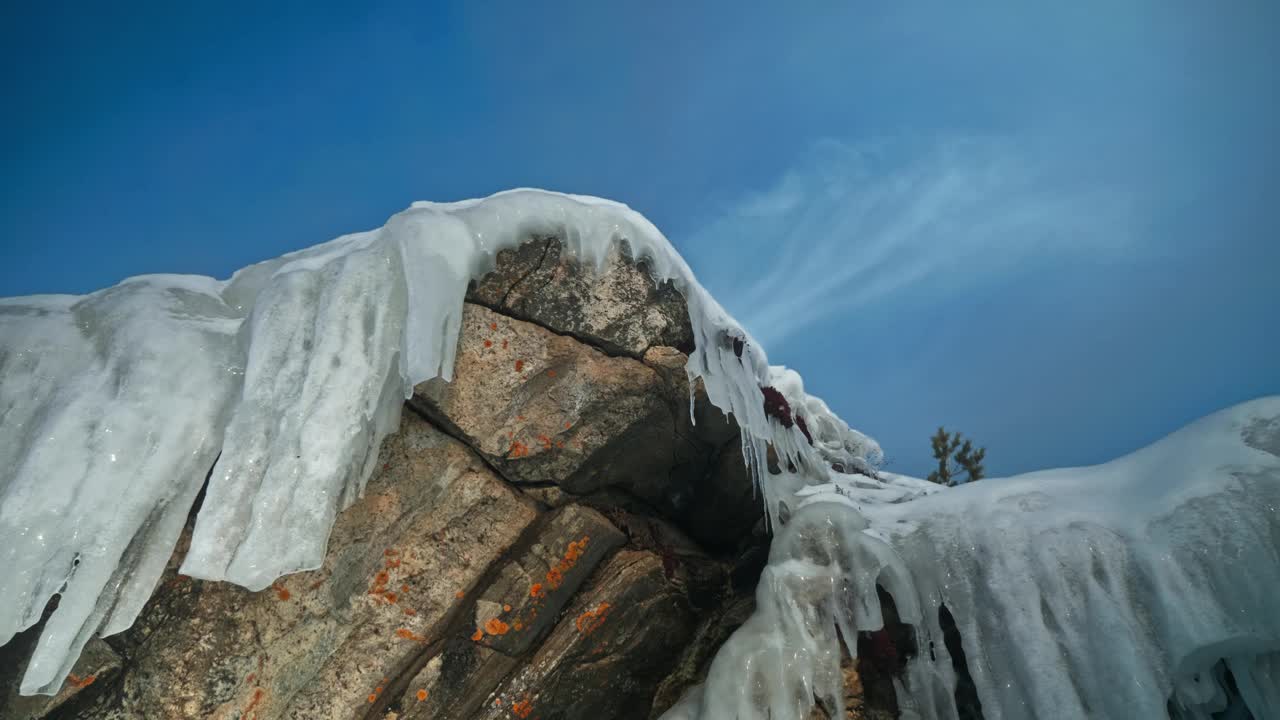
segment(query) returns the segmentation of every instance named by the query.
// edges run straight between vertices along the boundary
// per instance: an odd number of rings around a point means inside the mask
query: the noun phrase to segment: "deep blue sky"
[[[929,434],[938,423],[963,430],[986,446],[994,474],[1105,460],[1134,449],[1209,411],[1280,388],[1280,5],[1267,1],[1090,0],[1058,3],[861,3],[686,3],[406,3],[331,12],[313,4],[174,3],[8,5],[0,25],[4,110],[0,117],[0,295],[89,291],[147,271],[227,275],[241,265],[373,226],[415,199],[452,200],[525,185],[612,197],[641,210],[666,232],[714,294],[766,344],[772,361],[798,368],[812,392],[883,443],[896,471],[926,472]]]

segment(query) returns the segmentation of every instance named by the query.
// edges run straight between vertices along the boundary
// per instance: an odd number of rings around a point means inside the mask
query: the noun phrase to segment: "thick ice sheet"
[[[60,593],[61,602],[47,624],[21,687],[22,693],[56,693],[83,644],[95,634],[118,632],[130,625],[153,588],[206,474],[210,481],[182,572],[262,590],[283,574],[320,566],[333,517],[361,493],[383,436],[395,427],[402,401],[419,381],[451,375],[467,282],[494,267],[496,253],[536,234],[556,234],[577,258],[601,268],[613,243],[626,241],[635,257],[646,257],[657,281],[669,279],[686,295],[698,344],[687,371],[702,380],[713,402],[736,415],[743,428],[743,453],[759,470],[771,440],[797,466],[815,467],[877,449],[819,404],[810,407],[796,376],[786,390],[793,403],[806,409],[821,441],[819,449],[764,414],[761,387],[775,381],[763,350],[697,284],[689,268],[657,229],[626,206],[596,198],[522,190],[459,203],[416,203],[375,231],[355,234],[246,268],[224,282],[189,275],[137,278],[92,295],[18,298],[0,301],[0,566],[0,644],[37,621],[49,598]]]
[[[0,302],[0,518],[0,642],[37,621],[52,594],[61,593],[61,603],[47,625],[22,685],[23,692],[56,692],[84,644],[97,632],[107,634],[128,628],[151,593],[208,470],[220,448],[229,407],[244,375],[235,338],[240,321],[219,297],[220,284],[201,278],[155,276],[130,279],[115,287],[80,298],[62,296],[19,298]]]
[[[705,686],[668,715],[672,718],[806,718],[815,696],[832,708],[840,705],[838,625],[846,637],[883,626],[875,583],[891,592],[901,619],[915,626],[920,653],[910,662],[898,694],[906,717],[955,718],[955,677],[940,626],[939,607],[945,604],[959,628],[968,665],[986,718],[1069,717],[1117,718],[1162,717],[1171,698],[1180,718],[1206,718],[1225,707],[1226,695],[1216,664],[1223,659],[1255,717],[1280,717],[1280,514],[1280,396],[1246,403],[1205,418],[1138,452],[1104,465],[1041,472],[934,491],[913,479],[889,475],[884,482],[831,475],[827,484],[803,489],[797,511],[775,539],[769,564],[757,592],[759,612],[720,650]]]

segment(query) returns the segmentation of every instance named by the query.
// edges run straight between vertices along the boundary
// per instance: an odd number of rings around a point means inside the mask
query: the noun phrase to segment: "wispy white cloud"
[[[1044,163],[1037,158],[1062,154],[1040,152],[1031,144],[1009,140],[964,138],[921,145],[901,142],[856,145],[833,140],[821,141],[771,186],[743,196],[691,237],[690,251],[714,253],[719,261],[701,265],[701,273],[715,295],[768,347],[818,322],[871,310],[903,294],[940,298],[976,283],[1070,259],[1107,261],[1133,254],[1137,242],[1131,196],[1119,189],[1069,171],[1070,163]],[[734,260],[725,263],[726,248],[732,248]]]

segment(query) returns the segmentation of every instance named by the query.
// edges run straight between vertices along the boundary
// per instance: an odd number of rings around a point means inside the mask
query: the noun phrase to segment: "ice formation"
[[[831,474],[826,483],[802,488],[789,521],[775,536],[768,566],[757,590],[758,612],[720,649],[705,684],[669,713],[671,720],[764,717],[807,719],[815,697],[841,714],[840,639],[883,627],[876,584],[888,591],[903,622],[914,626],[917,649],[897,687],[904,718],[956,718],[956,674],[943,635],[941,607],[955,619],[967,666],[986,718],[1204,718],[1229,709],[1225,670],[1230,671],[1241,700],[1257,718],[1280,718],[1280,409],[1280,396],[1239,405],[1209,416],[1138,452],[1103,465],[1040,472],[943,489],[925,482],[885,474],[879,479]]]
[[[1229,701],[1223,680],[1228,669],[1256,717],[1280,716],[1280,628],[1277,506],[1280,399],[1265,399],[1213,416],[1145,450],[1104,466],[1041,473],[944,490],[929,483],[875,471],[880,449],[805,392],[799,374],[771,365],[755,341],[698,285],[686,264],[656,228],[625,206],[593,198],[519,189],[477,201],[415,204],[375,231],[351,235],[242,270],[226,281],[186,276],[142,276],[85,297],[41,296],[0,300],[0,626],[0,644],[37,621],[52,595],[60,595],[21,683],[23,694],[56,692],[88,638],[128,628],[151,593],[202,483],[209,482],[182,572],[262,590],[283,574],[320,566],[334,516],[361,493],[382,438],[395,427],[402,401],[421,380],[451,376],[465,287],[493,266],[497,252],[535,234],[555,234],[579,260],[601,266],[613,244],[624,240],[660,280],[672,280],[687,299],[696,346],[686,367],[716,405],[734,415],[776,534],[753,618],[727,642],[701,685],[668,714],[672,718],[807,718],[816,699],[839,712],[841,641],[883,624],[875,585],[888,589],[919,642],[898,689],[907,717],[953,718],[956,678],[940,627],[939,606],[953,614],[986,717],[1158,717],[1169,701],[1181,717],[1200,718]],[[770,446],[783,472],[767,473]]]
[[[796,427],[782,428],[762,412],[761,388],[773,381],[764,353],[698,284],[684,261],[655,227],[626,206],[594,198],[520,189],[478,200],[444,204],[417,202],[376,231],[355,234],[243,269],[226,281],[190,276],[141,276],[84,297],[40,296],[0,300],[0,575],[0,645],[37,621],[52,595],[61,595],[20,684],[23,694],[56,692],[87,640],[127,628],[149,598],[203,481],[209,482],[182,573],[262,590],[281,575],[320,566],[333,517],[361,493],[384,435],[395,428],[402,401],[417,383],[438,376],[450,379],[466,285],[494,266],[496,254],[535,234],[555,234],[578,259],[601,268],[612,245],[625,240],[634,256],[646,258],[656,280],[671,280],[686,296],[697,345],[687,371],[702,380],[713,403],[735,415],[743,427],[744,453],[757,469],[764,467],[768,441],[801,466],[814,451]],[[876,448],[820,406],[808,407],[797,378],[783,389],[808,415],[826,454],[850,464]]]

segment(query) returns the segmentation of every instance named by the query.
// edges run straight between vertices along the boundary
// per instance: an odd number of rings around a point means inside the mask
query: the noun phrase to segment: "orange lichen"
[[[394,604],[397,602],[398,596],[393,592],[386,592],[383,596],[389,603]]]
[[[325,582],[323,578],[318,580],[310,585],[309,588],[311,590],[315,590],[321,587]]]
[[[557,441],[556,444],[556,448],[561,450],[564,446],[564,442],[562,441]]]
[[[401,592],[405,593],[409,592],[409,586],[404,584],[402,584],[400,588]]]
[[[586,547],[590,536],[585,536],[579,540],[570,542],[564,556],[556,565],[547,572],[546,577],[547,584],[552,588],[557,588],[562,584],[565,574],[575,567]]]
[[[464,591],[460,590],[458,590],[455,594],[455,598],[460,599],[462,599],[465,595]]]
[[[73,673],[69,673],[67,679],[69,684],[77,688],[83,688],[92,684],[96,679],[96,675],[92,674],[82,677],[78,676]]]
[[[530,588],[530,596],[536,598],[542,598],[545,594],[542,583],[534,583]]]
[[[553,370],[548,370],[547,373],[548,376],[553,378],[556,377],[556,372]]]
[[[401,559],[397,558],[385,560],[384,566],[388,569],[392,569],[400,567],[402,563]]]
[[[384,550],[384,557],[393,557],[398,554],[396,550],[389,548]]]
[[[506,612],[510,612],[512,610],[512,606],[508,604],[504,604],[503,608],[505,613]]]
[[[417,701],[425,701],[427,698],[429,693],[424,689],[419,689],[416,694]]]
[[[504,339],[501,346],[503,349],[507,349],[508,345],[508,341]]]
[[[256,677],[256,673],[250,673],[247,677],[246,675],[245,683],[248,684],[254,683],[253,682]]]
[[[522,372],[524,364],[524,361],[518,358],[515,362],[515,372]]]
[[[495,331],[497,330],[497,326],[496,322],[491,322],[489,327],[491,331]]]
[[[521,415],[517,415],[517,420],[519,421],[523,421],[525,420],[525,416]]]
[[[287,601],[290,599],[291,595],[290,591],[286,588],[279,584],[273,584],[273,588],[276,592],[277,597],[281,601]]]
[[[533,708],[531,702],[526,698],[517,702],[513,702],[512,711],[518,718],[528,718],[531,713]]]
[[[376,702],[377,698],[377,694],[372,693],[368,695],[367,699],[368,703],[372,704]]]
[[[575,624],[578,630],[585,635],[589,635],[596,631],[604,622],[611,608],[610,604],[606,602],[601,604],[593,610],[588,610],[577,617]]]
[[[510,630],[510,626],[498,618],[492,618],[486,622],[484,629],[489,635],[504,635]]]
[[[518,441],[512,441],[509,451],[510,457],[515,458],[524,457],[529,454],[529,449],[527,445]]]
[[[379,571],[375,576],[375,585],[382,586],[386,585],[389,580],[389,574],[385,571]]]
[[[547,583],[553,588],[557,588],[563,583],[563,575],[557,568],[553,568],[547,572],[546,577]]]
[[[477,629],[471,637],[472,641],[476,641],[477,642],[483,639],[484,635],[484,631],[481,629]]]
[[[486,340],[482,341],[485,348],[489,348],[493,345],[492,341],[486,339]]]
[[[409,608],[404,608],[403,612],[407,616],[416,616],[416,610]]]
[[[549,437],[545,435],[539,434],[537,437],[539,441],[542,445],[544,449],[551,449],[552,445],[552,441]]]
[[[564,428],[566,429],[570,429],[571,427],[571,423],[568,421],[567,420],[564,424]]]
[[[396,635],[402,639],[410,640],[421,643],[425,643],[426,641],[424,637],[412,632],[411,630],[402,627],[397,629]]]

